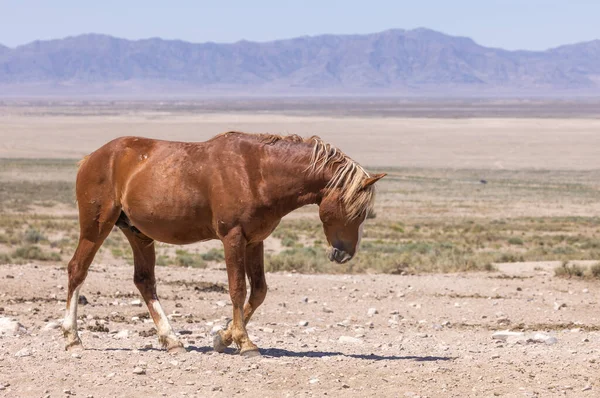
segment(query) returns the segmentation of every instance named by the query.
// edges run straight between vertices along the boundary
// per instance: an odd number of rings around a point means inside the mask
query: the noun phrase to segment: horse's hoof
[[[261,357],[262,356],[258,348],[249,348],[251,349],[243,350],[240,353],[241,356],[247,358]]]
[[[217,333],[213,338],[213,347],[214,351],[219,353],[223,353],[228,346],[229,345],[224,344],[222,339],[219,333]]]
[[[69,342],[65,344],[65,351],[79,351],[83,350],[83,346],[81,341],[78,337],[76,340]]]

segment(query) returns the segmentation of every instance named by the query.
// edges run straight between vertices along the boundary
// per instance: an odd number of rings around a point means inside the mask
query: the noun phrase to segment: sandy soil
[[[115,137],[126,135],[135,135],[183,141],[203,141],[221,132],[232,130],[252,132],[293,133],[308,136],[316,134],[336,145],[364,166],[407,167],[515,169],[523,168],[560,169],[600,169],[600,161],[596,148],[600,147],[600,119],[514,119],[506,118],[442,119],[428,118],[304,116],[236,113],[178,114],[143,112],[105,116],[22,115],[9,108],[4,108],[0,114],[0,157],[21,158],[80,158]]]
[[[13,397],[217,396],[342,396],[437,397],[598,396],[600,324],[597,308],[600,292],[589,282],[553,278],[552,263],[500,265],[500,272],[488,274],[404,276],[390,275],[322,275],[268,274],[269,295],[248,328],[252,338],[261,348],[262,358],[245,359],[231,352],[219,355],[211,350],[211,331],[215,325],[222,325],[231,312],[227,293],[219,288],[227,280],[223,269],[203,270],[159,268],[159,294],[175,328],[187,348],[186,354],[172,355],[158,348],[156,336],[146,336],[154,327],[146,318],[146,308],[130,304],[139,297],[131,281],[131,266],[93,265],[82,292],[90,303],[80,307],[80,332],[86,349],[76,354],[64,351],[61,330],[49,328],[63,316],[66,270],[52,265],[3,266],[0,270],[0,317],[17,319],[26,329],[17,336],[0,336],[0,396]],[[523,337],[510,337],[507,342],[491,338],[495,330],[524,330]],[[557,339],[555,345],[530,341],[537,331]],[[89,331],[103,323],[108,331]],[[367,315],[370,308],[375,308],[378,314]]]

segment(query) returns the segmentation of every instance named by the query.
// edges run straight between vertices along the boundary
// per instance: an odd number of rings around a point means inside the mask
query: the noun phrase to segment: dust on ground
[[[231,316],[225,272],[221,269],[158,268],[158,292],[171,322],[186,347],[186,354],[171,355],[159,348],[152,323],[131,280],[132,266],[93,264],[82,292],[89,304],[79,307],[79,327],[85,350],[76,353],[64,351],[62,332],[54,326],[62,319],[65,303],[66,269],[55,265],[14,265],[1,267],[0,317],[13,318],[25,327],[17,336],[0,337],[0,397],[63,397],[68,395],[101,397],[144,396],[335,396],[479,397],[496,396],[596,396],[598,387],[600,328],[597,307],[600,294],[591,281],[557,279],[552,274],[556,263],[499,264],[499,272],[486,273],[408,276],[390,275],[304,275],[284,273],[268,274],[269,294],[248,327],[250,336],[261,349],[262,358],[242,358],[231,350],[223,354],[213,353],[211,331]],[[497,330],[523,331],[523,336],[501,340],[491,338]],[[538,331],[552,344],[537,342],[533,339]]]

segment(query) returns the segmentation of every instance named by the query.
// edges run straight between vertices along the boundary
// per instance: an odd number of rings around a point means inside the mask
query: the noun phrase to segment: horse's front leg
[[[244,308],[244,323],[246,326],[256,310],[263,302],[267,293],[267,287],[264,270],[264,246],[263,242],[260,242],[247,247],[246,258],[246,274],[249,280],[251,289],[248,301]]]
[[[225,258],[228,277],[229,290],[233,308],[232,321],[227,330],[221,331],[215,336],[214,347],[216,351],[221,352],[229,345],[233,342],[238,346],[241,355],[248,356],[253,356],[259,354],[257,346],[249,340],[244,321],[244,305],[246,297],[246,281],[245,277],[246,265],[246,249],[247,243],[240,228],[235,228],[227,236],[222,239],[224,246]]]
[[[246,257],[245,268],[246,274],[250,282],[251,289],[248,301],[244,306],[243,315],[244,326],[246,326],[257,308],[261,305],[265,298],[267,293],[267,286],[264,271],[264,247],[263,242],[248,245],[246,249]],[[232,332],[232,322],[229,322],[225,330],[221,330],[216,334],[213,342],[215,351],[224,352],[225,348],[233,343]]]

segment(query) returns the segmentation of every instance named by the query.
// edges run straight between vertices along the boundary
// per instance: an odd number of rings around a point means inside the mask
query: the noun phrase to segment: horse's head
[[[353,198],[345,198],[346,193],[343,188],[333,188],[329,192],[322,200],[319,206],[319,215],[322,222],[325,234],[330,247],[328,253],[329,261],[335,261],[340,264],[345,263],[352,259],[357,252],[362,237],[363,227],[372,199],[374,186],[372,185],[386,175],[384,174],[379,174],[363,179],[359,188],[355,195],[362,196],[362,201],[358,197],[358,204],[352,202]]]

